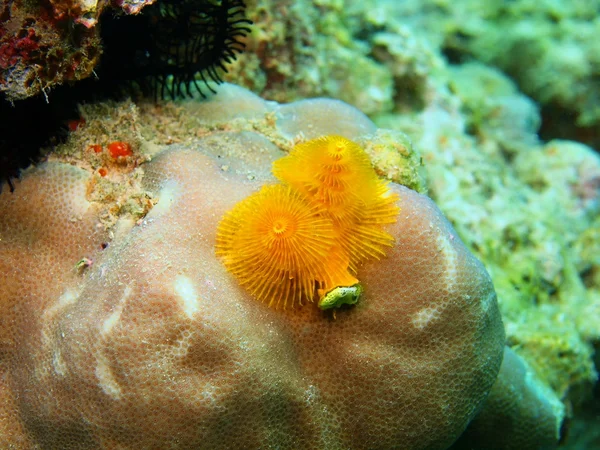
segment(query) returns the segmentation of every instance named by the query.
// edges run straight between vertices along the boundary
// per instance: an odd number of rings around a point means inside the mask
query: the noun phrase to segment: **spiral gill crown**
[[[398,197],[390,192],[387,184],[377,176],[365,151],[357,144],[341,136],[324,136],[295,146],[289,155],[274,162],[273,171],[277,178],[304,193],[314,202],[324,207],[336,225],[340,245],[348,255],[352,271],[356,272],[358,265],[371,258],[378,259],[385,255],[384,248],[392,245],[394,240],[391,235],[383,230],[383,225],[395,222],[399,209],[396,205]]]
[[[319,206],[308,202],[299,192],[282,185],[267,186],[239,203],[221,219],[217,232],[217,254],[221,256],[227,269],[258,299],[276,307],[285,307],[312,301],[315,290],[339,281],[344,282],[348,279],[347,262],[339,257],[330,257],[335,246],[336,234],[333,223]]]
[[[398,197],[389,191],[388,184],[379,179],[371,165],[369,157],[359,145],[340,136],[326,136],[297,145],[289,155],[274,162],[272,171],[283,184],[266,186],[239,203],[221,219],[217,232],[217,254],[222,257],[226,268],[257,298],[275,307],[295,306],[313,300],[316,293],[321,297],[337,287],[354,285],[359,282],[354,276],[360,264],[369,259],[378,259],[385,255],[385,248],[393,245],[394,238],[383,229],[386,224],[395,222],[399,209],[396,205]]]

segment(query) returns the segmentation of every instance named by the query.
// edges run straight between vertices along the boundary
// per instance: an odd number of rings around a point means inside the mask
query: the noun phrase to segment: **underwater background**
[[[540,403],[494,404],[497,414],[485,410],[484,399],[469,411],[469,419],[484,410],[494,426],[472,422],[473,430],[450,448],[436,443],[388,448],[556,449],[600,449],[600,388],[598,382],[600,335],[600,24],[600,0],[417,0],[175,1],[0,0],[0,176],[0,252],[4,278],[0,279],[0,398],[9,406],[0,411],[0,448],[59,448],[41,441],[38,436],[70,428],[69,418],[44,415],[45,400],[29,408],[18,394],[29,382],[41,383],[52,375],[17,356],[23,329],[57,337],[68,329],[79,337],[76,325],[33,326],[36,315],[52,322],[58,309],[46,303],[16,313],[26,298],[60,297],[63,305],[74,303],[57,286],[79,286],[100,276],[100,256],[91,256],[125,235],[125,223],[141,225],[166,195],[159,169],[145,165],[174,148],[189,152],[210,138],[222,173],[242,173],[248,182],[269,182],[270,165],[277,151],[290,152],[296,143],[324,134],[348,134],[366,149],[379,176],[432,198],[469,251],[482,262],[492,280],[504,326],[508,356]],[[51,294],[37,284],[29,260],[17,255],[18,242],[37,259],[35,241],[48,224],[26,205],[49,205],[60,211],[64,187],[35,171],[48,162],[85,170],[83,196],[95,209],[94,226],[80,225],[80,232],[94,234],[93,245],[74,231],[67,236],[83,250],[74,260],[40,252],[43,286],[57,285]],[[74,431],[61,448],[132,448],[136,441],[96,439]],[[117,266],[124,272],[137,270],[138,261],[163,259],[162,249]],[[320,97],[342,101],[320,110],[318,104],[293,103]],[[543,426],[530,417],[520,425],[511,412],[530,409],[521,414],[542,416]],[[310,448],[300,437],[293,445],[264,444],[264,448]],[[87,421],[94,414],[95,400],[81,409]],[[169,448],[201,448],[183,441],[172,441]],[[270,149],[256,158],[245,154],[262,147]],[[53,389],[69,391],[68,383],[58,380]],[[241,133],[234,138],[213,137],[222,132]],[[20,184],[40,177],[38,188]],[[240,324],[215,321],[226,329]],[[149,185],[143,180],[146,172],[155,177]],[[108,299],[100,295],[98,305],[109,305]],[[245,133],[256,133],[264,142],[249,137]],[[227,139],[239,140],[226,150]],[[81,220],[75,206],[73,223]],[[371,448],[368,440],[355,448]],[[535,428],[544,429],[538,442]],[[508,383],[496,389],[513,389]],[[184,282],[178,292],[188,292]]]

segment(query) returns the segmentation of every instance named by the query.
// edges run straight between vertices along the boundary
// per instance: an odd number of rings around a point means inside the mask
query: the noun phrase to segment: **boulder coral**
[[[522,358],[510,348],[506,347],[500,372],[482,410],[450,450],[490,449],[497,450],[550,450],[556,448],[559,439],[564,438],[563,430],[565,414],[564,406],[554,392],[540,380],[536,374]]]
[[[26,172],[12,194],[5,188],[0,196],[0,448],[209,448],[301,448],[305,449],[364,448],[446,449],[459,436],[480,409],[499,372],[504,348],[504,332],[491,279],[480,262],[468,251],[431,199],[392,182],[389,189],[399,196],[400,213],[397,222],[385,226],[396,241],[383,258],[360,266],[363,294],[358,304],[339,308],[336,320],[313,304],[279,311],[255,300],[224,267],[215,252],[217,225],[225,213],[241,200],[275,179],[269,172],[272,162],[284,155],[276,143],[286,139],[276,126],[272,132],[217,130],[186,145],[173,145],[157,151],[148,162],[140,162],[136,177],[154,205],[145,216],[134,220],[125,214],[107,229],[92,193],[99,175],[82,163],[79,167],[54,158]],[[312,102],[335,113],[307,130],[370,140],[344,120],[359,113],[341,102]],[[305,124],[310,122],[311,103],[300,102],[294,116],[294,104],[285,106],[290,116]],[[208,103],[205,110],[226,111]],[[376,128],[364,118],[360,126]],[[283,125],[296,137],[290,121]]]

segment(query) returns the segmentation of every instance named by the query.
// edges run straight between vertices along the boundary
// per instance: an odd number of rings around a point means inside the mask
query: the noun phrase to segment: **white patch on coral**
[[[100,327],[100,339],[99,350],[96,356],[96,365],[95,374],[99,382],[99,385],[106,394],[116,400],[120,399],[122,395],[122,390],[114,376],[110,367],[109,359],[104,352],[103,340],[110,335],[117,323],[120,321],[123,310],[127,301],[133,292],[132,286],[126,286],[121,297],[111,313],[102,323]]]
[[[58,299],[56,302],[43,313],[43,317],[46,321],[48,319],[52,320],[58,312],[64,308],[77,302],[79,296],[79,292],[71,289],[67,289]]]
[[[57,300],[53,305],[46,309],[42,315],[43,324],[42,333],[42,339],[43,345],[52,353],[52,365],[56,374],[63,376],[67,373],[67,367],[62,356],[60,339],[64,338],[64,333],[57,330],[56,327],[59,322],[54,319],[61,310],[77,302],[79,297],[79,292],[68,288]]]
[[[107,358],[101,352],[97,358],[97,364],[95,374],[103,391],[115,400],[119,400],[122,396],[122,390],[118,383],[114,377]]]
[[[427,307],[420,310],[412,316],[412,320],[411,321],[414,327],[419,329],[423,329],[427,327],[431,323],[438,320],[441,316],[441,312],[439,309],[432,307]]]
[[[310,407],[313,406],[318,403],[321,399],[320,391],[317,387],[313,385],[309,385],[307,389],[304,392],[304,396],[303,394],[305,404]]]
[[[102,336],[105,336],[111,332],[114,327],[119,321],[126,302],[130,296],[132,292],[132,288],[127,285],[122,296],[114,310],[103,323],[101,328],[101,332]]]
[[[111,238],[112,240],[117,241],[125,238],[129,234],[131,230],[137,223],[130,217],[122,216],[117,221],[111,230],[112,235]]]
[[[489,289],[486,296],[485,294],[480,300],[480,304],[484,313],[487,313],[491,307],[495,305],[496,301],[496,294],[494,290],[493,289]]]
[[[436,241],[438,250],[445,258],[444,264],[445,268],[444,272],[445,276],[447,289],[449,293],[453,292],[455,285],[457,273],[457,253],[450,239],[447,238],[445,234],[439,233]]]
[[[457,273],[458,255],[453,244],[454,236],[443,231],[434,229],[434,233],[437,233],[436,242],[437,251],[440,257],[440,264],[443,265],[443,274],[446,285],[446,290],[451,298],[456,293],[452,292],[455,290]],[[414,314],[411,320],[414,327],[419,329],[423,329],[441,318],[442,313],[446,306],[443,301],[433,306],[425,307]],[[433,224],[429,225],[433,228]]]
[[[209,403],[211,405],[216,405],[218,397],[218,388],[213,384],[208,382],[204,385],[204,389],[202,391],[203,404]]]
[[[146,216],[147,219],[157,218],[165,214],[170,210],[172,206],[180,196],[181,192],[181,188],[174,180],[169,180],[162,186],[160,191],[158,194],[158,201],[149,212]]]
[[[83,179],[81,182],[78,182],[76,187],[71,194],[68,200],[69,211],[70,215],[70,222],[76,222],[81,221],[90,208],[91,204],[86,198],[87,184]]]
[[[194,285],[188,277],[180,274],[176,279],[174,284],[174,288],[181,301],[183,310],[188,317],[192,318],[199,308],[198,296]]]
[[[56,374],[62,376],[66,375],[67,369],[67,367],[62,357],[61,351],[60,348],[56,348],[53,352],[52,359],[52,364]]]

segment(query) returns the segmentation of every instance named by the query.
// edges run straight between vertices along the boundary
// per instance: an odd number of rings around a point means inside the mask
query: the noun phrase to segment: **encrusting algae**
[[[327,309],[349,302],[337,302],[334,293],[341,292],[340,287],[356,287],[353,292],[363,292],[356,277],[358,265],[369,259],[385,256],[384,248],[393,245],[394,238],[383,229],[383,225],[395,222],[399,211],[398,196],[390,192],[387,184],[377,176],[365,151],[355,143],[340,136],[325,136],[304,143],[298,144],[289,155],[274,162],[273,173],[284,184],[268,185],[240,202],[224,216],[218,227],[216,248],[226,267],[255,297],[273,307],[286,307],[313,301],[316,292],[321,300],[328,298],[327,302],[319,301],[319,306],[327,304]]]

